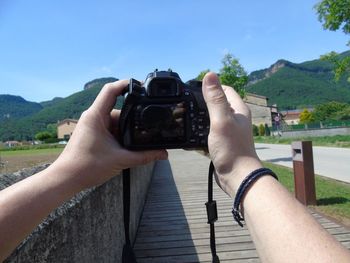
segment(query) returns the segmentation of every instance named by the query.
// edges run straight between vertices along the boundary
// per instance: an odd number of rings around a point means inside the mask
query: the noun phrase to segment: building
[[[268,99],[267,97],[250,93],[246,93],[246,97],[245,95],[244,101],[250,109],[251,110],[252,118],[252,123],[257,126],[261,124],[265,125],[266,123],[270,128],[272,125],[272,113],[276,111],[276,107],[274,106],[268,106],[268,102],[267,104]]]
[[[10,148],[22,145],[19,141],[7,141],[4,143],[5,147],[6,147]]]
[[[283,111],[280,113],[284,116],[283,117],[284,122],[288,125],[292,125],[299,124],[300,120],[300,118],[301,110],[291,110],[287,111]]]
[[[78,120],[72,119],[66,119],[57,123],[57,135],[58,139],[63,139],[68,140],[71,136],[77,124]]]

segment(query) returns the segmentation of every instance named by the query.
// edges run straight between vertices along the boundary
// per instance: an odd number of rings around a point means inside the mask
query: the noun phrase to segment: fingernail
[[[207,73],[206,77],[205,75],[204,83],[206,86],[207,87],[217,86],[220,85],[220,82],[216,74],[211,72],[209,73]]]

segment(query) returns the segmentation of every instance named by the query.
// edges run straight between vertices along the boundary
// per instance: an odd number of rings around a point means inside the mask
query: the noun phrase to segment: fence
[[[342,121],[334,120],[329,120],[331,121],[315,122],[316,123],[301,124],[289,125],[285,123],[281,123],[280,127],[276,127],[275,125],[271,127],[271,131],[275,132],[278,131],[283,131],[281,132],[288,131],[294,131],[305,130],[331,128],[343,128],[350,127],[350,120],[340,120]]]

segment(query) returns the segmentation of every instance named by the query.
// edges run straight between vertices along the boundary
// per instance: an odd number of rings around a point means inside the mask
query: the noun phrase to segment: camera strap
[[[216,253],[215,231],[215,225],[214,227],[215,220],[216,222],[218,218],[217,211],[217,207],[216,202],[213,198],[213,176],[215,168],[214,167],[213,162],[210,162],[209,170],[208,175],[208,202],[205,203],[207,212],[207,216],[208,222],[206,223],[210,224],[210,245],[212,257],[212,263],[219,263],[220,261],[218,256]]]
[[[125,242],[122,253],[122,263],[136,263],[136,259],[130,239],[130,185],[130,169],[124,169],[122,173],[123,177],[123,210],[124,226]]]
[[[122,253],[122,263],[136,263],[136,257],[133,250],[130,239],[130,176],[130,169],[124,169],[122,175],[123,173],[123,208],[124,226],[125,242]],[[213,198],[213,176],[215,168],[211,161],[209,168],[208,177],[208,201],[204,204],[206,205],[208,224],[210,224],[210,245],[212,257],[212,263],[220,263],[219,258],[216,253],[215,230],[214,222],[218,220],[217,211],[217,207],[216,202]]]

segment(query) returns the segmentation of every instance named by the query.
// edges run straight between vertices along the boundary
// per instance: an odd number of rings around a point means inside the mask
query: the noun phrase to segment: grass
[[[304,140],[308,141],[312,141],[313,145],[314,146],[318,146],[339,147],[350,148],[350,135],[338,135],[334,136],[314,137],[302,137],[288,138],[272,136],[258,136],[254,137],[254,141],[257,143],[262,143],[283,144],[291,144],[291,142],[296,141],[300,141]]]
[[[21,150],[12,150],[0,151],[0,155],[3,157],[18,156],[39,155],[44,155],[54,153],[58,153],[62,152],[63,148],[61,147],[59,148],[36,148]]]
[[[350,226],[350,184],[339,182],[335,180],[330,179],[315,175],[315,180],[316,194],[317,202],[317,206],[312,206],[315,210],[325,214],[338,220],[344,224]],[[289,191],[294,193],[294,175],[292,169],[270,163],[264,162],[265,166],[273,170],[278,176],[280,181]]]
[[[4,152],[11,151],[9,152],[16,151],[31,150],[46,149],[50,149],[61,148],[61,149],[65,147],[65,145],[57,144],[41,144],[37,145],[22,145],[9,148],[8,147],[0,146],[0,152]]]

